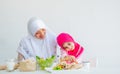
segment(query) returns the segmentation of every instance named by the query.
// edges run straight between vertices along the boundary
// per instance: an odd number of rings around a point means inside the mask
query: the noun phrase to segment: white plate
[[[71,71],[69,72],[73,71],[71,72],[81,71],[85,71],[83,68],[71,70],[53,70],[53,67],[56,66],[56,62],[52,67],[46,68],[44,69],[47,71],[51,73],[55,73],[62,72],[68,72]]]
[[[48,68],[44,69],[48,72],[49,72],[53,74],[77,74],[82,73],[80,74],[88,72],[91,72],[87,70],[80,68],[82,69],[69,70],[53,70],[53,68]]]

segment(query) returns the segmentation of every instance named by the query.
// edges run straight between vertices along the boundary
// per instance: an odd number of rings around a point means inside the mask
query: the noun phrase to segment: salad
[[[45,59],[43,58],[38,57],[40,56],[36,56],[36,60],[41,70],[45,70],[46,67],[51,67],[55,59],[55,56],[54,55],[50,57]]]

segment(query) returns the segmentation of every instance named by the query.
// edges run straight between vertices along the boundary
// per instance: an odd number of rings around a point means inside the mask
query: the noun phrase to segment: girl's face
[[[68,51],[72,50],[76,47],[75,46],[73,42],[65,42],[63,45],[63,49],[67,50]]]
[[[43,28],[39,30],[35,33],[35,37],[39,39],[44,39],[46,34],[46,29],[43,29]]]

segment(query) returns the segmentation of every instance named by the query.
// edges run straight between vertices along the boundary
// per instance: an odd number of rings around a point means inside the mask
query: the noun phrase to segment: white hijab
[[[45,25],[43,21],[38,18],[33,18],[29,20],[28,25],[28,29],[29,35],[21,40],[20,44],[18,48],[18,52],[22,54],[23,55],[25,59],[32,57],[38,56],[43,58],[47,58],[53,55],[57,55],[56,54],[57,45],[56,38],[55,34],[50,31]],[[46,29],[46,37],[43,39],[38,39],[34,36],[36,32],[40,29],[42,28]]]

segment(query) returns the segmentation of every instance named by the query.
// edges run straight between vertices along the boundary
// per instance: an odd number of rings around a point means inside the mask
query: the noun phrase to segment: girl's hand
[[[78,63],[75,57],[70,55],[63,57],[59,60],[62,61],[60,62],[65,61],[69,63],[74,63],[78,64]]]
[[[71,62],[71,63],[75,63],[78,64],[77,60],[76,59],[74,56],[69,55],[68,57],[67,55],[67,60]]]

